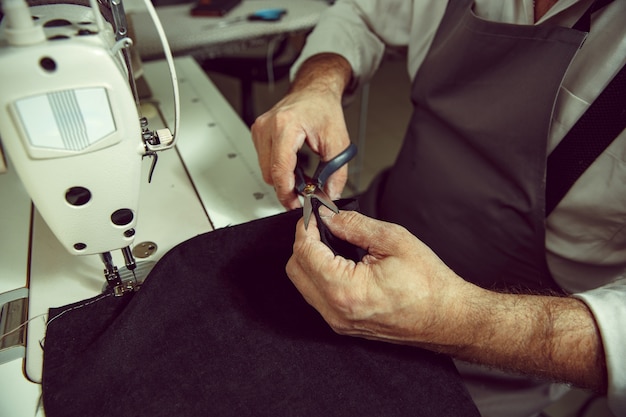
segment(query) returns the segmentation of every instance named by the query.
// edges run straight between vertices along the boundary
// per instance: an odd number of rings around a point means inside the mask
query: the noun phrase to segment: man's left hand
[[[298,224],[293,254],[287,265],[287,274],[308,302],[320,312],[323,317],[337,333],[396,343],[413,345],[451,355],[457,358],[505,370],[551,380],[565,381],[580,387],[606,392],[607,378],[604,354],[598,328],[590,311],[581,300],[571,297],[500,293],[483,289],[463,280],[450,269],[424,244],[402,227],[368,218],[356,212],[341,212],[324,220],[334,235],[367,250],[367,255],[358,263],[334,255],[322,241],[313,216],[306,231],[301,220]]]
[[[400,343],[437,343],[436,338],[444,321],[457,321],[453,318],[462,312],[463,305],[460,301],[466,298],[470,289],[475,287],[461,279],[440,260],[430,249],[405,229],[400,226],[375,220],[351,211],[344,211],[324,219],[333,235],[367,250],[367,255],[358,263],[334,255],[321,240],[314,218],[306,231],[301,220],[298,224],[293,254],[287,266],[287,273],[292,281],[308,302],[320,312],[323,317],[337,333]]]

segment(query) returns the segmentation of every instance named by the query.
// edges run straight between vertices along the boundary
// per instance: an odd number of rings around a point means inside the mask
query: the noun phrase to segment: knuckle
[[[281,160],[276,160],[272,162],[269,170],[269,174],[274,182],[281,191],[291,191],[291,185],[293,177],[293,170],[285,161]]]
[[[250,128],[253,139],[257,139],[263,136],[263,134],[267,129],[266,122],[268,115],[264,114],[257,117],[254,122]]]
[[[261,164],[261,169],[263,178],[266,183],[273,186],[274,185],[273,176],[271,170],[272,169],[267,169],[265,164]]]
[[[263,177],[264,182],[269,185],[274,185],[272,176],[266,171],[263,171],[262,175]]]
[[[296,272],[298,269],[297,263],[297,259],[295,256],[291,256],[287,263],[285,267],[285,271],[288,277],[294,277]],[[295,244],[294,246],[294,253],[295,251]]]
[[[339,335],[345,336],[350,334],[349,329],[349,328],[343,321],[336,319],[328,319],[327,322],[333,331]]]
[[[275,112],[274,117],[274,122],[275,126],[280,128],[285,126],[294,120],[297,116],[295,111],[290,107],[281,107]]]

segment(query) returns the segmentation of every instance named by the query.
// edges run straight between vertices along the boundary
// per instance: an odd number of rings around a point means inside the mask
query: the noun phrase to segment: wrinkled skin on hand
[[[346,148],[350,141],[345,123],[342,105],[342,96],[352,74],[351,67],[343,57],[332,54],[319,54],[309,59],[301,66],[288,94],[269,111],[257,118],[251,129],[253,139],[264,180],[269,184],[274,186],[277,196],[282,205],[290,209],[299,207],[300,203],[294,190],[295,184],[294,172],[297,160],[297,151],[306,143],[324,162],[332,159]],[[339,198],[347,180],[348,168],[344,166],[333,174],[325,185],[325,191],[333,199]]]
[[[337,215],[326,217],[326,222],[333,234],[367,250],[368,254],[358,263],[334,255],[320,239],[318,227],[310,227],[306,231],[300,223],[297,228],[293,255],[287,264],[287,274],[309,304],[318,310],[323,317],[337,333],[406,344],[437,343],[437,332],[443,321],[452,320],[462,306],[457,300],[469,291],[472,286],[456,275],[426,246],[401,226],[382,222],[366,217],[356,212],[342,212]]]
[[[293,254],[287,265],[287,274],[299,291],[337,333],[394,343],[413,345],[447,354],[460,359],[553,381],[562,381],[604,393],[607,386],[607,374],[602,344],[594,318],[585,304],[573,297],[507,293],[489,291],[465,281],[444,264],[424,243],[400,226],[371,219],[356,212],[343,211],[336,215],[324,214],[323,220],[334,235],[368,251],[359,263],[337,256],[321,241],[315,217],[306,231],[301,220],[297,226]]]
[[[340,102],[331,98],[324,92],[301,91],[289,94],[266,113],[257,118],[252,127],[252,136],[264,180],[275,188],[279,200],[284,207],[291,209],[301,206],[294,191],[295,183],[294,172],[297,160],[296,153],[306,142],[313,152],[319,155],[322,160],[329,160],[345,149],[349,143],[349,139]],[[347,180],[347,166],[344,166],[328,179],[325,190],[332,199],[339,198]]]

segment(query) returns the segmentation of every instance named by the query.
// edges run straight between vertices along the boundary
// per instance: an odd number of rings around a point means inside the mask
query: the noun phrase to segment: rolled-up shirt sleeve
[[[592,312],[599,328],[605,353],[608,376],[608,403],[611,410],[616,416],[626,416],[626,277],[622,277],[616,281],[598,288],[572,295],[584,302]]]
[[[383,1],[369,0],[340,0],[320,16],[320,20],[313,31],[308,37],[300,56],[291,69],[292,80],[303,62],[311,56],[322,53],[334,53],[343,56],[350,64],[353,70],[352,84],[348,88],[348,92],[353,91],[360,85],[370,79],[378,68],[383,57],[386,45],[401,46],[407,45],[411,29],[414,2],[403,0],[387,0]]]

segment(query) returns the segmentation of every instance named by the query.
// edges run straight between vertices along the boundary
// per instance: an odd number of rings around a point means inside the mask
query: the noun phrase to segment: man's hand
[[[251,129],[254,142],[264,180],[275,188],[279,200],[283,206],[290,209],[299,207],[298,197],[294,191],[295,181],[294,171],[297,163],[297,152],[306,141],[311,149],[323,160],[330,160],[346,148],[350,141],[345,123],[341,101],[344,90],[351,77],[351,68],[345,59],[337,55],[321,54],[311,58],[303,64],[287,95],[266,113],[257,118]],[[344,166],[330,177],[325,186],[327,194],[334,199],[339,198],[347,180],[347,166]]]
[[[297,229],[293,255],[287,266],[287,274],[309,303],[315,307],[337,333],[401,343],[413,343],[429,341],[436,337],[431,331],[439,329],[441,320],[455,321],[455,316],[463,313],[463,300],[473,287],[455,274],[425,245],[400,226],[371,219],[356,212],[343,211],[338,215],[327,218],[327,223],[333,234],[367,250],[367,254],[359,264],[334,255],[321,240],[313,217],[308,231],[299,225]]]
[[[414,345],[451,355],[459,359],[551,380],[569,383],[601,392],[606,391],[607,379],[603,348],[594,318],[584,303],[575,298],[565,297],[499,293],[483,289],[463,280],[449,268],[424,244],[402,227],[368,218],[357,212],[341,212],[323,219],[333,234],[367,250],[368,254],[358,264],[334,255],[321,239],[313,217],[307,231],[300,220],[297,228],[293,254],[287,265],[287,274],[309,304],[315,307],[337,333],[391,342]]]

